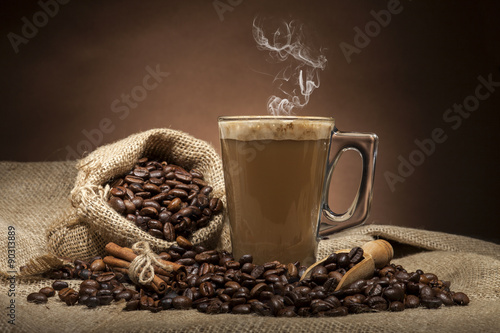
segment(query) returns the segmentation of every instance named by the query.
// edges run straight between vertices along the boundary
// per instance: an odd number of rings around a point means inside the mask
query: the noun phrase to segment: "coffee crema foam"
[[[221,139],[230,139],[242,141],[263,140],[309,140],[330,139],[334,126],[334,122],[332,118],[304,119],[290,119],[268,118],[258,118],[234,119],[228,118],[220,123]]]

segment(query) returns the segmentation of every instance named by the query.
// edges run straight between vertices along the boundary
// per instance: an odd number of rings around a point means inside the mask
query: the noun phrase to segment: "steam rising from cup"
[[[253,36],[257,44],[257,48],[262,51],[268,51],[272,60],[279,63],[286,62],[287,64],[275,77],[274,82],[277,82],[277,88],[286,96],[283,98],[273,95],[268,99],[267,108],[269,113],[273,115],[291,115],[294,108],[299,109],[303,108],[309,101],[310,96],[314,90],[320,86],[319,70],[323,70],[326,66],[327,60],[325,56],[321,54],[315,56],[309,47],[305,44],[302,29],[302,25],[298,25],[294,20],[289,23],[284,22],[272,35],[270,39],[265,36],[263,28],[259,25],[255,19],[253,23]]]

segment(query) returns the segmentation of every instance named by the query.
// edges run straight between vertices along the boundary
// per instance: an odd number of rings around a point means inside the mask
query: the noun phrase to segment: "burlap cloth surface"
[[[184,311],[163,311],[155,314],[147,311],[123,312],[124,303],[91,309],[79,306],[68,307],[55,297],[44,305],[27,304],[26,295],[50,284],[50,280],[23,277],[18,268],[28,263],[30,259],[47,253],[47,229],[59,215],[67,214],[72,208],[68,198],[76,177],[75,161],[62,162],[26,163],[0,162],[0,274],[2,278],[0,285],[0,332],[152,332],[175,331],[198,332],[243,332],[258,331],[287,332],[336,332],[500,332],[500,245],[456,235],[384,225],[368,225],[341,232],[320,243],[319,257],[340,248],[349,248],[379,237],[389,240],[394,245],[396,257],[393,262],[403,265],[409,271],[420,269],[437,274],[440,279],[452,281],[452,290],[466,292],[471,300],[469,306],[442,307],[436,310],[414,309],[396,313],[385,312],[353,315],[337,318],[270,318],[253,315],[205,315],[194,310]],[[12,269],[8,266],[8,226],[15,226],[15,283],[11,284],[7,279]],[[9,305],[13,300],[15,304],[15,326],[8,323]],[[77,287],[80,281],[70,281],[70,286]]]

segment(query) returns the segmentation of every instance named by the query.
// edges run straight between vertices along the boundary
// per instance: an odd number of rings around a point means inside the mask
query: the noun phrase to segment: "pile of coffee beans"
[[[297,263],[282,264],[277,261],[254,265],[251,255],[245,255],[236,260],[229,253],[206,249],[201,246],[194,246],[184,241],[181,246],[173,246],[168,252],[159,254],[162,258],[184,265],[187,273],[172,275],[169,279],[169,285],[174,289],[163,296],[141,286],[130,287],[128,276],[113,272],[98,256],[89,262],[75,261],[73,267],[50,271],[47,276],[56,279],[79,277],[84,279],[78,292],[68,287],[65,282],[55,281],[52,285],[28,296],[28,302],[43,303],[58,290],[60,299],[69,305],[82,304],[90,308],[109,304],[113,301],[126,300],[125,310],[147,310],[155,312],[172,309],[196,309],[201,312],[211,314],[223,313],[246,314],[254,313],[261,316],[305,317],[342,316],[352,313],[384,311],[400,311],[421,306],[432,309],[442,306],[467,305],[470,299],[464,293],[450,291],[450,282],[442,281],[434,274],[421,271],[409,272],[399,265],[391,264],[376,270],[373,278],[354,282],[345,289],[335,291],[336,286],[347,271],[363,259],[363,250],[357,247],[346,253],[333,254],[322,264],[315,267],[306,279],[300,280],[307,268]]]
[[[188,237],[195,231],[206,226],[209,222],[213,214],[221,213],[223,206],[222,201],[218,198],[209,198],[212,188],[204,179],[204,175],[196,169],[188,171],[177,165],[141,158],[130,172],[125,177],[114,180],[111,184],[110,196],[108,203],[112,208],[152,236],[169,241],[174,241],[178,235]]]

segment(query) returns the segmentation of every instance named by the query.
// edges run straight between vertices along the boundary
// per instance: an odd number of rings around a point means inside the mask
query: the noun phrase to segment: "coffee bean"
[[[183,310],[191,308],[192,302],[193,301],[189,298],[185,296],[178,296],[172,299],[172,305],[175,309],[182,310]]]
[[[429,297],[427,298],[422,298],[420,301],[421,304],[429,309],[434,309],[438,308],[442,305],[442,301],[438,298],[434,297]]]
[[[43,294],[47,297],[51,297],[55,295],[55,290],[53,288],[49,287],[44,287],[39,290],[39,293]]]
[[[138,300],[132,300],[128,302],[127,301],[125,308],[126,311],[133,311],[138,309],[140,301]]]
[[[454,302],[451,296],[444,292],[438,292],[437,294],[436,292],[436,297],[440,299],[445,306],[450,306],[454,305]]]
[[[424,286],[420,291],[420,297],[423,298],[433,298],[434,296],[434,291],[428,286]]]
[[[85,286],[82,287],[81,286],[79,292],[80,296],[87,295],[87,296],[94,295],[94,297],[97,293],[98,289],[93,287]]]
[[[222,201],[218,198],[212,198],[209,203],[209,207],[212,211],[213,213],[217,213],[223,210],[223,205]]]
[[[231,312],[235,314],[248,314],[251,312],[252,308],[250,304],[239,304],[235,306]]]
[[[398,301],[392,301],[390,305],[389,310],[395,312],[403,311],[405,308],[404,304],[402,302]]]
[[[126,175],[124,179],[126,183],[132,184],[133,183],[137,183],[142,185],[144,183],[144,179],[143,179],[140,177],[130,175]]]
[[[406,308],[417,308],[420,304],[420,300],[417,296],[413,295],[407,295],[404,303]]]
[[[161,230],[157,229],[150,229],[149,228],[148,233],[154,237],[159,238],[160,238],[160,239],[164,237],[164,233]]]
[[[150,207],[155,208],[157,212],[160,212],[161,210],[161,205],[156,201],[152,199],[147,199],[143,200],[143,208],[146,207]]]
[[[141,209],[139,213],[141,216],[145,216],[149,217],[154,218],[158,216],[158,211],[156,208],[152,207],[148,207],[146,206]]]
[[[397,301],[401,301],[403,300],[405,295],[403,289],[397,286],[391,286],[393,287],[389,287],[383,292],[383,296],[387,299],[392,302]]]
[[[355,264],[356,264],[362,260],[363,259],[363,255],[364,253],[362,248],[358,247],[353,247],[355,248],[352,248],[348,255],[349,257],[350,263]]]
[[[460,305],[468,305],[470,301],[467,295],[461,292],[455,292],[457,293],[453,293],[452,298],[455,304]]]
[[[79,295],[76,291],[70,288],[66,288],[59,290],[59,298],[63,301],[68,305],[70,306],[76,304],[77,300],[78,302]]]
[[[192,180],[192,183],[197,185],[201,187],[207,186],[209,184],[203,180],[199,178],[194,177]]]
[[[122,214],[126,211],[126,207],[123,200],[121,198],[112,196],[109,200],[108,203],[111,207],[112,208],[120,214]]]
[[[172,242],[176,239],[176,235],[174,227],[170,222],[166,222],[164,225],[163,230],[163,234],[166,240],[170,242]]]
[[[260,265],[256,265],[250,274],[252,276],[255,278],[259,278],[264,272],[265,270],[264,266]]]
[[[43,293],[32,293],[27,296],[27,301],[33,303],[38,304],[42,304],[47,302],[48,301],[47,296]]]
[[[68,288],[68,283],[63,281],[57,280],[52,283],[52,288],[57,291],[59,291],[65,288]]]
[[[85,303],[85,305],[89,308],[94,308],[101,304],[99,300],[98,297],[94,296],[89,296]]]
[[[101,271],[105,270],[106,266],[106,265],[102,259],[98,259],[98,260],[93,261],[91,265],[90,266],[90,270],[93,271]]]
[[[98,289],[100,288],[100,284],[96,280],[88,279],[86,280],[85,280],[80,284],[80,288],[89,287],[93,288]]]
[[[347,267],[350,263],[349,254],[347,253],[339,253],[337,257],[337,265],[342,268],[343,268]]]

